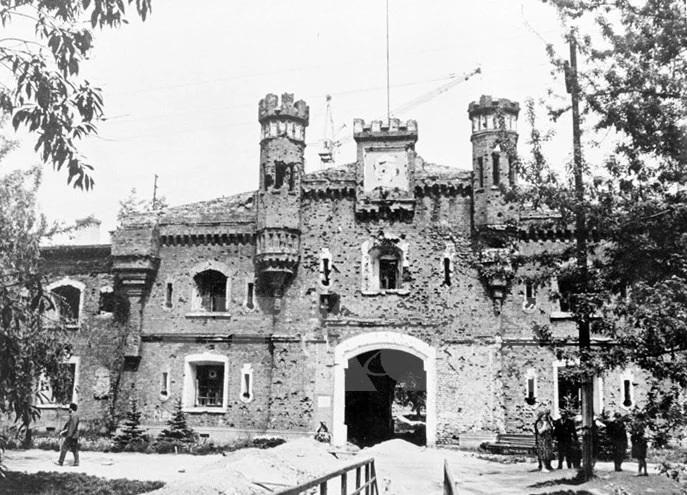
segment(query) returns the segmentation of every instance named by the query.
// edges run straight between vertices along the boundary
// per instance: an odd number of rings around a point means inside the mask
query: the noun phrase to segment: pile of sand
[[[237,495],[255,495],[268,493],[306,482],[344,466],[349,462],[339,460],[329,453],[329,446],[311,439],[303,439],[290,441],[272,449],[245,449],[228,454],[217,462],[203,469],[201,473],[180,482],[173,482],[158,490],[150,493],[156,495],[208,495],[212,494]]]
[[[400,439],[392,439],[361,450],[360,453],[361,458],[375,457],[377,455],[398,455],[400,456],[417,454],[425,449],[407,441]]]

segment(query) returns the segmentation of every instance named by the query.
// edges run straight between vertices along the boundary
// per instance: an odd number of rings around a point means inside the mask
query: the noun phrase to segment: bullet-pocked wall
[[[484,96],[469,106],[474,155],[456,158],[456,166],[438,165],[422,159],[420,126],[413,120],[355,121],[353,131],[357,146],[356,161],[305,174],[303,159],[309,115],[308,105],[288,95],[268,95],[259,103],[260,161],[256,166],[256,191],[175,207],[126,219],[113,237],[112,255],[103,252],[97,270],[87,263],[87,254],[56,247],[61,256],[45,258],[54,279],[67,274],[86,286],[85,307],[91,307],[88,335],[74,333],[80,355],[80,395],[86,420],[97,422],[105,403],[89,396],[108,357],[114,354],[126,362],[118,389],[120,415],[127,409],[126,398],[137,397],[146,425],[158,430],[166,423],[177,400],[181,400],[191,425],[218,437],[273,432],[310,435],[322,422],[337,432],[344,431],[341,398],[345,363],[336,362],[337,352],[349,358],[375,348],[375,342],[415,355],[430,370],[431,432],[426,437],[440,443],[455,443],[470,436],[487,438],[503,432],[527,433],[539,405],[557,401],[557,374],[564,367],[542,342],[544,334],[575,339],[575,324],[557,296],[565,287],[556,280],[529,283],[538,266],[520,266],[513,273],[496,271],[495,260],[511,254],[498,239],[501,234],[514,228],[519,241],[512,250],[525,254],[564,249],[573,239],[570,230],[552,228],[556,215],[528,212],[507,201],[504,191],[517,181],[512,160],[517,138],[518,103]],[[642,401],[644,377],[634,371],[617,370],[599,379],[599,405],[613,411]],[[108,282],[128,304],[128,320],[118,327],[92,309],[94,291]]]

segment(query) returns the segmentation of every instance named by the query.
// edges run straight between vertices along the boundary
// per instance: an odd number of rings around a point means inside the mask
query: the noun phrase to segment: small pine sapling
[[[188,426],[186,415],[183,410],[181,400],[176,400],[175,409],[171,417],[167,422],[168,428],[164,429],[159,435],[159,439],[165,441],[170,441],[193,442],[197,439],[197,435],[195,431]]]
[[[114,438],[115,446],[118,450],[137,450],[147,443],[148,439],[143,428],[141,428],[141,413],[138,409],[136,399],[132,398],[130,401],[130,407],[126,414],[124,421],[124,425],[120,434]]]

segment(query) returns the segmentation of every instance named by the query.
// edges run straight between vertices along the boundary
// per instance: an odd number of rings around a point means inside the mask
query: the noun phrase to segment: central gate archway
[[[337,345],[335,349],[334,377],[333,426],[333,444],[341,446],[346,444],[348,437],[348,429],[346,425],[346,374],[350,360],[357,357],[373,351],[398,351],[412,355],[421,360],[425,375],[426,387],[426,445],[433,446],[436,442],[436,352],[434,348],[422,341],[414,337],[394,332],[370,332],[350,338]]]

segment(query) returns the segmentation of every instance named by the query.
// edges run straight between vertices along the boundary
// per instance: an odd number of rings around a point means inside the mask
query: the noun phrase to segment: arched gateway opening
[[[394,438],[401,438],[423,446],[426,441],[425,429],[426,377],[422,360],[415,356],[406,352],[388,349],[381,349],[365,352],[348,360],[348,367],[345,373],[345,419],[348,441],[362,447],[373,445]]]
[[[349,441],[362,445],[370,445],[392,438],[404,438],[421,444],[434,445],[436,436],[436,402],[435,352],[432,347],[416,338],[392,332],[374,332],[357,336],[343,342],[335,348],[333,432],[333,444],[342,445]]]

